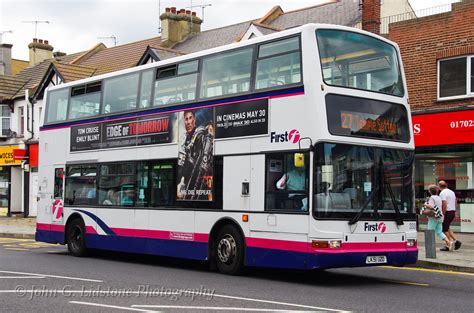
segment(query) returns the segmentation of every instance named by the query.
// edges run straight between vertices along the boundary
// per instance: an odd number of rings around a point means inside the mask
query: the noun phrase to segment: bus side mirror
[[[303,168],[305,166],[304,155],[303,153],[295,153],[294,156],[294,166],[297,168]]]

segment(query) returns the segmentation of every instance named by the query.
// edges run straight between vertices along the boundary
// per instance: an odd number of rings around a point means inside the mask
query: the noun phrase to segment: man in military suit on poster
[[[179,147],[177,178],[178,179],[177,192],[177,200],[189,200],[208,201],[212,200],[213,159],[214,129],[212,121],[212,110],[208,109],[202,109],[194,111],[189,110],[183,113],[184,126],[186,134],[180,138]],[[196,127],[197,115],[203,123]]]

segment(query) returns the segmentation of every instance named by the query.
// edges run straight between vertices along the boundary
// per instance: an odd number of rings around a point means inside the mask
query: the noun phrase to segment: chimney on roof
[[[362,0],[362,29],[376,34],[380,34],[381,14],[381,0]]]
[[[49,45],[49,41],[35,38],[33,38],[33,42],[28,45],[29,51],[29,62],[30,66],[38,64],[47,59],[49,59],[53,58],[53,46]]]
[[[12,60],[11,55],[12,45],[10,44],[0,44],[0,76],[5,75],[11,75],[12,73]]]
[[[66,56],[67,54],[65,52],[57,51],[53,53],[53,57],[56,58],[63,57],[61,56]]]
[[[196,13],[191,11],[192,10],[181,9],[177,11],[175,6],[170,8],[166,8],[164,13],[160,16],[162,32],[161,35],[161,45],[165,47],[170,47],[177,43],[184,41],[185,39],[193,34],[199,33],[202,22],[200,18],[196,16]]]

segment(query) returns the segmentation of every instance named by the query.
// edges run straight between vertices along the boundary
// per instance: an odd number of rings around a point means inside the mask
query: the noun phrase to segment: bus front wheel
[[[225,225],[219,232],[217,238],[215,242],[215,259],[218,270],[222,273],[232,275],[238,274],[242,268],[243,264],[244,256],[244,247],[243,240],[238,230],[234,226],[230,225]]]
[[[78,218],[72,220],[67,227],[66,234],[66,241],[68,248],[69,252],[73,255],[79,257],[85,256],[87,252],[85,242],[85,225],[82,219]]]

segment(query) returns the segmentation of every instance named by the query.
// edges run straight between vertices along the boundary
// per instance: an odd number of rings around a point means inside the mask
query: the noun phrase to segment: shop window
[[[0,166],[0,207],[8,207],[9,205],[10,181],[10,166]]]
[[[136,163],[116,163],[114,164],[104,164],[100,166],[100,173],[98,190],[99,196],[98,194],[99,205],[122,206],[130,207],[135,205],[136,197],[136,191],[135,187],[136,183]],[[144,199],[141,200],[143,203]]]
[[[292,153],[280,153],[267,155],[266,162],[266,210],[290,211],[307,212],[309,204],[308,199],[309,180],[308,176],[309,170],[309,153],[304,153],[300,158],[298,154]]]
[[[67,167],[66,171],[65,194],[65,203],[71,205],[93,205],[97,204],[97,165],[73,165]]]
[[[439,99],[448,99],[452,97],[474,96],[474,72],[473,74],[474,66],[474,57],[464,57],[439,61],[438,71],[439,79]]]
[[[428,185],[435,184],[442,180],[446,181],[449,189],[455,192],[457,199],[456,217],[451,225],[454,231],[468,232],[472,232],[474,228],[471,217],[474,207],[474,157],[472,145],[446,145],[444,146],[420,147],[416,149],[415,179],[416,205],[419,209],[425,201],[428,194]],[[421,216],[419,220],[423,226],[427,221],[426,217]]]

